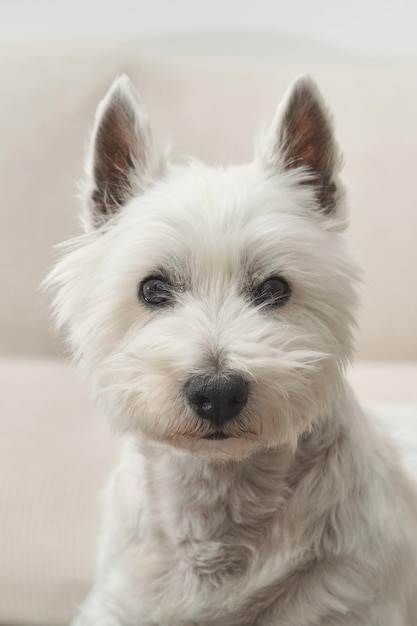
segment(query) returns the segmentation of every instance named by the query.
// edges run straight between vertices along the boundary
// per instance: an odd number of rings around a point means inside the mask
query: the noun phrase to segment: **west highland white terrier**
[[[351,356],[357,271],[343,239],[347,223],[344,189],[339,180],[341,161],[328,112],[312,79],[301,77],[290,87],[271,126],[258,143],[254,162],[240,166],[210,168],[193,159],[174,165],[152,140],[144,107],[125,76],[117,79],[97,110],[83,186],[83,235],[71,243],[47,281],[56,289],[55,307],[58,326],[66,326],[73,354],[112,425],[126,437],[121,460],[106,488],[95,585],[74,623],[79,626],[411,626],[417,625],[417,494],[389,441],[361,411],[343,375]]]

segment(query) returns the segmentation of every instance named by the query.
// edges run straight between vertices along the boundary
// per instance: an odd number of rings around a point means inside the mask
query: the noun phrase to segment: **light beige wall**
[[[173,49],[187,49],[192,55],[208,49],[213,56],[220,46],[222,54],[235,54],[254,57],[267,53],[276,59],[284,51],[284,59],[304,58],[307,62],[312,53],[332,61],[339,52],[355,58],[372,60],[417,59],[417,39],[415,35],[415,25],[417,21],[417,5],[415,0],[351,0],[347,2],[331,0],[255,0],[223,0],[219,3],[208,0],[122,0],[116,2],[106,2],[102,0],[75,0],[65,3],[58,3],[54,0],[2,0],[0,4],[0,39],[27,41],[29,39],[56,41],[85,38],[89,41],[121,41],[128,38],[137,42],[153,39]],[[291,45],[283,49],[282,40]]]

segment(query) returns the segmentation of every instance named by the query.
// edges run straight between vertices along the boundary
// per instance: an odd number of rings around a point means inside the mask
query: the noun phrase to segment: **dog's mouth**
[[[221,440],[228,439],[229,435],[221,431],[215,431],[217,432],[210,433],[204,436],[203,439],[210,440]]]

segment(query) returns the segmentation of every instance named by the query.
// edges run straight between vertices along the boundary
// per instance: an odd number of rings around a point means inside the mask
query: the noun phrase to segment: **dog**
[[[270,127],[261,134],[251,164],[212,168],[192,158],[175,163],[153,141],[145,108],[125,75],[114,82],[97,110],[82,189],[82,235],[69,243],[46,282],[55,290],[54,308],[58,328],[65,327],[71,352],[111,424],[124,438],[121,459],[104,492],[95,584],[73,624],[77,626],[414,626],[417,622],[417,491],[389,440],[360,408],[344,376],[352,355],[359,272],[345,238],[348,216],[345,190],[339,178],[342,161],[327,106],[311,77],[301,75],[289,88]]]

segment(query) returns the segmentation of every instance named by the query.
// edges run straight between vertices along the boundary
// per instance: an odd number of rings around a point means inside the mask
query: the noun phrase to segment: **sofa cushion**
[[[105,423],[92,407],[71,366],[63,361],[51,359],[17,359],[0,359],[0,404],[1,426],[0,449],[0,624],[23,624],[44,626],[67,624],[89,585],[93,574],[94,551],[97,516],[96,498],[110,464],[116,459],[117,441],[110,436]]]

